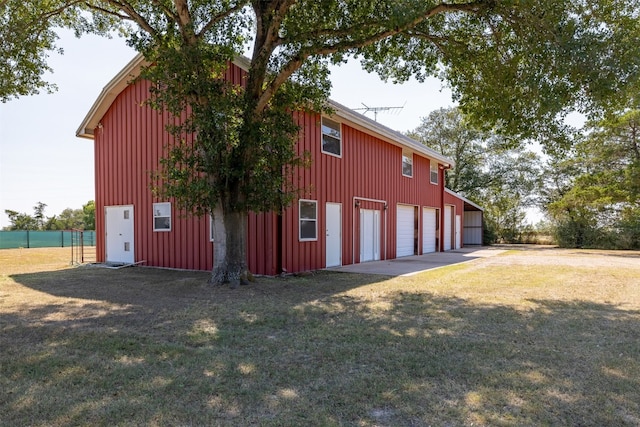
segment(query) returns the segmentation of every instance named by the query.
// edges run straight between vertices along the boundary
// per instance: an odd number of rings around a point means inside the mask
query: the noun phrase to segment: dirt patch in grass
[[[593,254],[581,251],[520,251],[406,278],[397,278],[324,272],[297,278],[260,278],[256,285],[234,289],[207,286],[208,273],[136,268],[110,270],[86,267],[68,269],[63,262],[13,262],[0,250],[0,411],[3,425],[315,425],[398,426],[456,425],[640,425],[640,262],[629,253]]]
[[[640,268],[640,251],[618,251],[596,250],[563,249],[551,247],[540,247],[532,245],[522,247],[517,247],[511,250],[508,257],[495,257],[486,264],[491,265],[529,265],[546,266],[551,265],[572,267],[573,268],[589,267],[596,268],[626,268],[638,271]],[[511,247],[506,245],[502,247],[508,249]]]

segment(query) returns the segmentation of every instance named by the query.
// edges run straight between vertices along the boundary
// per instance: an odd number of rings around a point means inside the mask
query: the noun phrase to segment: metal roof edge
[[[129,84],[134,79],[139,76],[141,67],[147,64],[142,54],[137,54],[116,76],[107,83],[92,105],[76,132],[77,137],[93,139],[94,135],[94,130],[98,125],[100,120],[104,115],[115,99]]]
[[[445,188],[445,192],[446,192],[458,198],[471,205],[479,210],[484,212],[484,208],[481,207],[475,203],[469,200],[463,196],[456,192],[447,188]]]
[[[144,59],[143,54],[138,53],[123,69],[106,84],[81,123],[76,132],[76,137],[94,139],[94,129],[98,126],[99,122],[118,95],[128,86],[131,81],[139,76],[142,67],[150,63]],[[250,59],[239,55],[231,62],[246,71],[250,65]]]
[[[368,130],[373,131],[388,140],[394,141],[400,145],[409,148],[414,151],[436,160],[448,166],[455,167],[455,162],[451,159],[399,132],[377,122],[335,101],[328,99],[330,107],[335,110],[336,115],[352,122]]]
[[[142,67],[149,64],[142,54],[137,54],[103,89],[76,131],[76,137],[94,139],[94,129],[98,126],[99,122],[118,95],[128,86],[131,81],[139,76]],[[455,162],[432,149],[414,140],[403,134],[377,122],[329,98],[328,103],[337,115],[367,130],[374,132],[386,140],[408,148],[451,167],[455,166]],[[235,65],[247,71],[250,65],[250,59],[239,54],[233,61]]]

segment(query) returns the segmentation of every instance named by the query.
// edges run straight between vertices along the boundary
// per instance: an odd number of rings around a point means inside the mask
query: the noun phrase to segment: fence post
[[[27,248],[30,248],[30,238],[29,229],[25,230],[27,231]]]

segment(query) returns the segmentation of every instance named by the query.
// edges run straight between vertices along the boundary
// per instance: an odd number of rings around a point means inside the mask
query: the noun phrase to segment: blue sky
[[[47,203],[45,214],[50,217],[68,207],[76,209],[94,198],[93,144],[91,140],[76,138],[75,132],[101,90],[136,54],[119,38],[109,39],[86,35],[77,40],[70,32],[61,32],[60,46],[64,48],[64,55],[51,54],[50,63],[55,73],[48,79],[59,87],[56,93],[19,98],[0,105],[0,229],[10,224],[4,212],[6,208],[31,214],[37,202]],[[450,92],[436,78],[423,83],[413,81],[400,85],[382,82],[376,75],[368,74],[355,62],[332,70],[332,99],[351,108],[361,108],[363,103],[371,107],[392,107],[404,105],[404,109],[378,113],[377,119],[380,123],[399,131],[411,130],[419,125],[420,119],[436,109],[453,105]]]

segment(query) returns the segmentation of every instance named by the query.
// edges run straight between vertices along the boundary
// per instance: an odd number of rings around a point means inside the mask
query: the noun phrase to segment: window
[[[341,157],[341,124],[332,120],[326,118],[322,118],[322,152],[340,157]]]
[[[438,184],[438,178],[439,174],[438,169],[438,165],[435,161],[431,160],[430,163],[430,182],[433,184]]]
[[[403,176],[410,177],[414,176],[413,175],[413,153],[407,151],[403,151],[402,156],[402,172]]]
[[[299,241],[313,241],[317,240],[317,201],[307,200],[299,200]]]
[[[161,203],[153,203],[153,231],[171,231],[171,203],[167,202]]]

